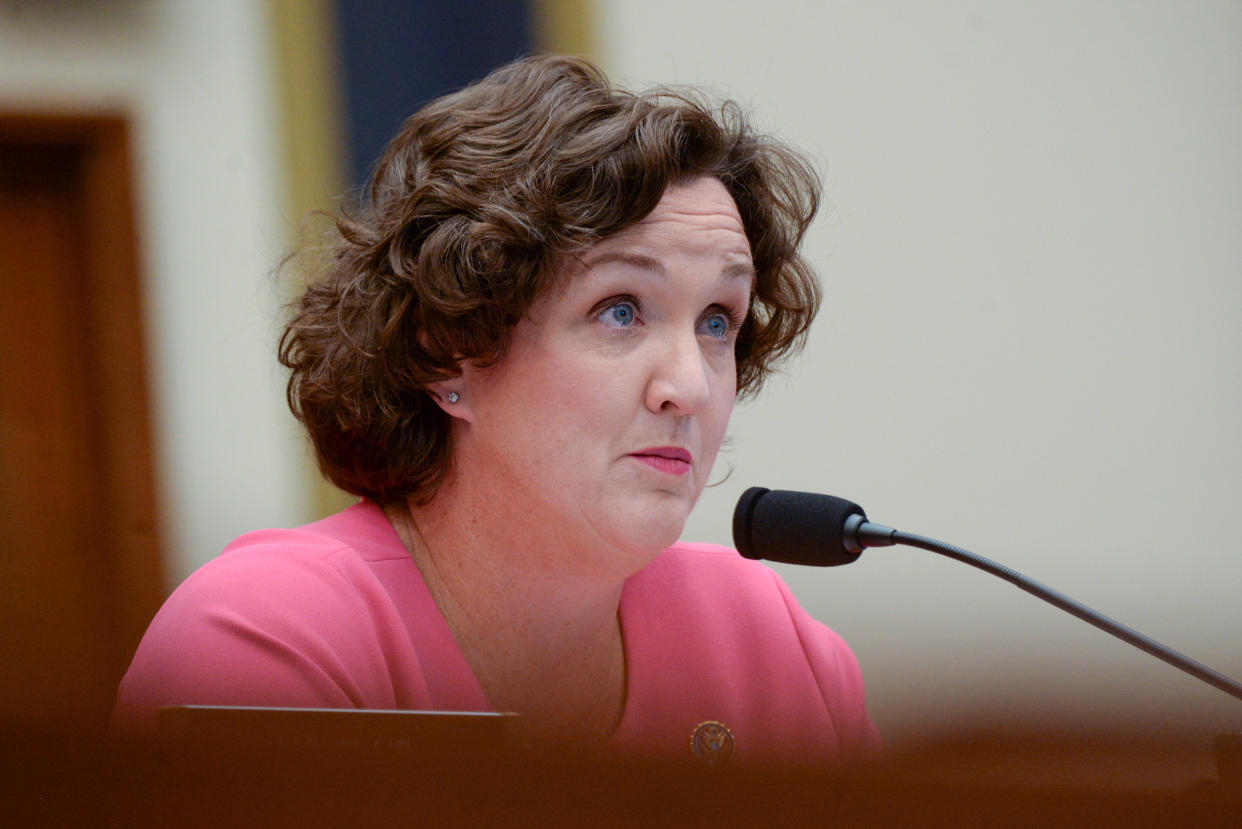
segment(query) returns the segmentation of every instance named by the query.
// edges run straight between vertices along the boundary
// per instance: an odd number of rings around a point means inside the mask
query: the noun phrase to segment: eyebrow
[[[659,260],[643,254],[623,251],[601,253],[582,262],[582,269],[588,270],[605,263],[617,262],[650,271],[662,277],[667,277],[667,272],[663,264]],[[727,265],[722,272],[722,281],[738,278],[754,279],[757,274],[752,264],[739,262]]]

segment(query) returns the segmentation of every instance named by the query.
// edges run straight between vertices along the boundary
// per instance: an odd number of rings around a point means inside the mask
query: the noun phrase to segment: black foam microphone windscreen
[[[835,566],[854,562],[861,554],[848,551],[844,544],[844,526],[847,518],[856,514],[866,519],[864,510],[856,504],[847,500],[827,495],[752,487],[741,496],[735,509],[733,520],[733,538],[738,551],[747,558],[816,566]]]

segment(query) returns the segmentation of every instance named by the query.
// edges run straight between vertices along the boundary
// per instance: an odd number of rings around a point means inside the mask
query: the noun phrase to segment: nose
[[[652,369],[646,392],[646,405],[649,410],[656,413],[670,411],[680,414],[694,414],[705,406],[710,396],[709,369],[695,335],[691,332],[687,335],[671,336],[651,353]]]

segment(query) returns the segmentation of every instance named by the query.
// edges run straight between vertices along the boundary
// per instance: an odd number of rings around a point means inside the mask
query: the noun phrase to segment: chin
[[[644,565],[679,539],[689,514],[689,507],[680,496],[667,496],[653,501],[647,500],[637,509],[626,511],[626,516],[618,515],[619,520],[615,522],[617,545],[641,558]]]

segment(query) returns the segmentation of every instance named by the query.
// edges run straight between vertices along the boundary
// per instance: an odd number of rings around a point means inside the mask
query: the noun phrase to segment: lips
[[[680,447],[665,446],[646,448],[630,454],[635,459],[665,473],[675,475],[683,475],[691,469],[692,455],[688,450]]]

